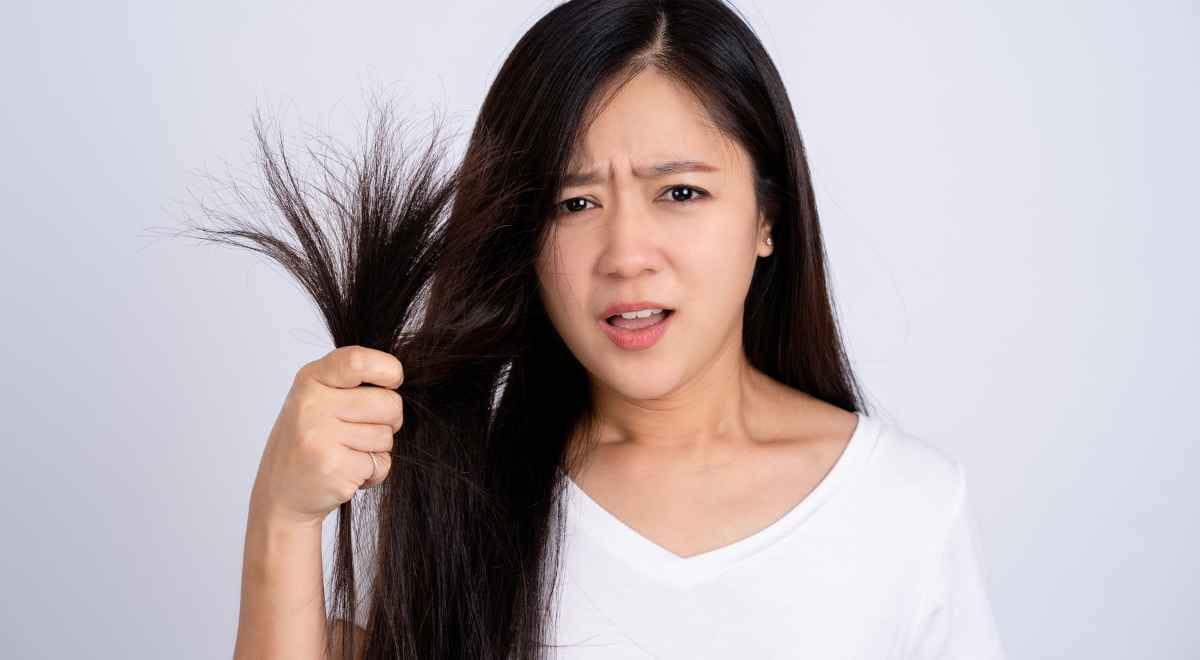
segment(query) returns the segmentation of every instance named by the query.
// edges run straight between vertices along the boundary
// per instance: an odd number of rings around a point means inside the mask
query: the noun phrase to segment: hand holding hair
[[[320,525],[330,512],[353,497],[357,490],[381,483],[389,475],[394,437],[403,424],[403,401],[395,389],[405,380],[401,360],[386,352],[357,345],[340,347],[299,369],[267,441],[253,489],[251,504],[273,519],[287,523]]]

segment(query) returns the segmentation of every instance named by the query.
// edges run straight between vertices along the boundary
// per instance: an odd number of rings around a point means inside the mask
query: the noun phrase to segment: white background
[[[1197,5],[1187,2],[799,2],[738,1],[784,76],[808,149],[848,349],[878,415],[945,448],[966,462],[998,624],[1012,658],[1192,658],[1200,656],[1197,447],[1197,200],[1200,100]],[[236,627],[246,504],[263,444],[295,369],[332,347],[308,298],[281,269],[248,252],[153,236],[148,227],[176,226],[214,175],[254,176],[251,112],[260,107],[297,140],[309,129],[353,138],[372,91],[394,99],[420,132],[433,109],[442,109],[464,142],[488,85],[517,38],[553,3],[506,2],[229,2],[5,3],[0,12],[0,68],[4,99],[0,138],[3,425],[0,649],[10,658],[210,658],[230,656]]]

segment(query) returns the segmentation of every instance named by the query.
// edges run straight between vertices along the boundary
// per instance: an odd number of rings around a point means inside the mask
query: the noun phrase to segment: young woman
[[[845,356],[830,295],[813,188],[799,130],[778,72],[746,22],[719,0],[574,0],[554,8],[523,36],[491,85],[462,161],[451,177],[437,178],[433,148],[410,172],[395,166],[386,120],[351,177],[330,176],[315,197],[263,143],[269,191],[295,237],[291,242],[243,223],[207,236],[262,251],[288,267],[316,299],[338,348],[300,369],[266,446],[250,502],[236,658],[282,658],[1002,658],[975,543],[962,463],[866,412]],[[321,561],[321,520],[339,508],[332,602],[327,620]]]

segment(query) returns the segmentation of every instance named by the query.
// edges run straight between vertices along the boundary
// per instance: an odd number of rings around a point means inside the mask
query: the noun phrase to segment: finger
[[[395,390],[403,381],[403,367],[399,359],[387,352],[356,345],[351,345],[336,349],[319,360],[304,367],[311,370],[310,376],[325,386],[340,388],[353,388],[363,384],[369,384]]]
[[[390,472],[391,462],[392,464],[390,453],[386,452],[376,452],[372,453],[364,452],[358,452],[362,458],[362,462],[364,466],[364,471],[362,472],[360,488],[369,488],[383,482],[387,477]],[[374,456],[374,464],[372,464],[371,456]]]
[[[394,433],[399,431],[403,422],[403,398],[394,390],[372,387],[361,387],[348,390],[336,390],[329,393],[333,400],[331,407],[335,416],[342,421],[355,423],[380,424],[390,426]]]
[[[339,423],[335,435],[342,444],[348,448],[363,452],[390,452],[394,443],[394,430],[390,425],[382,424],[356,423]]]

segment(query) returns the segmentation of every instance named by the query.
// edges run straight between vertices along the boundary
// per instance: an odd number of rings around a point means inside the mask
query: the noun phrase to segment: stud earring
[[[768,246],[772,246],[773,244],[772,237],[768,236],[765,241]]]

